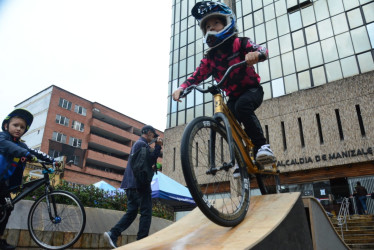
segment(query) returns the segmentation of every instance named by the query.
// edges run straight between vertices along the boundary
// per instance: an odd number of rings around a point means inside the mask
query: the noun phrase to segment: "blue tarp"
[[[105,191],[109,192],[110,191],[116,191],[116,188],[106,182],[102,180],[98,182],[93,184],[96,187],[104,190]]]
[[[188,189],[184,186],[171,178],[160,172],[154,174],[151,184],[152,192],[152,199],[158,199],[167,205],[173,207],[174,211],[186,211],[191,210],[196,207],[195,203]]]

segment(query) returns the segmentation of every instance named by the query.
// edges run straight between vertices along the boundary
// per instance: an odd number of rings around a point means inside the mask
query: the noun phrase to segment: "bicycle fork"
[[[50,195],[50,191],[48,187],[46,187],[46,200],[47,208],[50,220],[55,224],[59,224],[61,221],[61,217],[57,215],[57,207],[56,202],[53,196],[54,195]],[[51,205],[52,203],[52,207]],[[53,208],[53,212],[52,210]]]

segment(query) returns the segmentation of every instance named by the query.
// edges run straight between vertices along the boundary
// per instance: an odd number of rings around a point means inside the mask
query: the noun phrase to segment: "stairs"
[[[331,218],[333,224],[335,229],[345,242],[351,249],[374,249],[374,215],[351,215],[349,220],[347,217],[347,226],[348,230],[346,230],[346,225],[342,225],[343,232],[343,236],[340,226],[338,226],[337,218],[335,216]]]

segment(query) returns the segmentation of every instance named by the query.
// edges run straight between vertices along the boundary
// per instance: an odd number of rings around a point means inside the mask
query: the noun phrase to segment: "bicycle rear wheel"
[[[197,205],[200,209],[210,220],[219,225],[229,227],[237,225],[245,218],[249,204],[249,180],[243,159],[237,147],[234,142],[235,163],[239,165],[239,176],[235,178],[233,174],[234,167],[227,164],[230,162],[230,152],[228,143],[226,130],[224,126],[213,119],[209,117],[198,117],[189,123],[184,132],[181,145],[181,159],[183,172],[186,183]]]
[[[260,190],[262,195],[279,193],[280,191],[280,184],[279,175],[277,174],[272,174],[268,173],[270,174],[256,174],[256,179]]]
[[[82,234],[86,223],[86,214],[83,206],[76,196],[68,192],[59,190],[45,194],[37,200],[35,201],[30,210],[28,217],[28,226],[31,237],[40,247],[47,249],[64,249],[73,245],[79,238]]]

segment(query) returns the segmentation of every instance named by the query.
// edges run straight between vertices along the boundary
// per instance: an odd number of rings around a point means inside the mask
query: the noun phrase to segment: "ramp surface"
[[[314,230],[309,227],[311,225],[319,230],[315,223],[327,222],[323,220],[329,220],[321,207],[317,205],[309,198],[303,202],[299,193],[285,193],[279,194],[251,197],[250,207],[246,217],[242,223],[235,227],[230,228],[218,226],[205,217],[198,208],[195,209],[183,218],[164,229],[153,234],[142,240],[131,243],[116,249],[218,249],[320,249],[349,249],[341,240],[339,236],[332,238],[330,237],[336,233],[331,224],[324,223],[323,229],[328,224],[328,228],[323,230],[331,234],[317,234],[312,237]],[[312,203],[313,218],[308,215],[304,206],[308,207]],[[328,241],[335,246],[333,248],[318,248]]]

